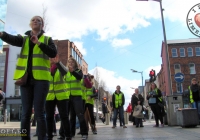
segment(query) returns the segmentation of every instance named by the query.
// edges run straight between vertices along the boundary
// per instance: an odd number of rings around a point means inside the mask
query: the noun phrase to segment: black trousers
[[[137,126],[143,126],[142,119],[143,118],[135,118],[136,127]]]
[[[155,122],[156,120],[156,125],[159,126],[159,119],[162,125],[163,123],[163,119],[162,110],[161,112],[162,108],[157,104],[153,105],[151,105],[151,109],[154,114]]]
[[[71,130],[70,130],[69,113],[69,100],[65,99],[67,100],[55,100],[57,99],[50,101],[46,101],[46,114],[47,126],[47,130],[48,138],[53,138],[53,134],[52,136],[55,121],[54,116],[55,111],[53,110],[55,110],[55,106],[57,105],[60,116],[61,122],[62,127],[63,125],[65,137],[71,137],[70,134]]]
[[[86,109],[88,109],[90,116],[91,120],[91,124],[94,125],[95,125],[94,112],[94,108],[93,110],[94,106],[92,104],[86,103],[85,108]]]
[[[84,110],[85,112],[83,105],[83,101],[81,96],[71,96],[70,99],[70,116],[71,132],[71,136],[75,136],[75,131],[76,127],[75,129],[76,121],[76,116],[78,117],[80,124],[80,129],[81,135],[88,135],[88,133],[86,123],[84,116]]]

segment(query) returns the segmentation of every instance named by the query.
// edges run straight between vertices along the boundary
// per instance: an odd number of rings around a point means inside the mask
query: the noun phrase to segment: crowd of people
[[[89,126],[91,127],[93,134],[97,134],[96,124],[94,117],[94,99],[97,95],[95,89],[92,75],[83,75],[82,69],[79,69],[77,61],[73,57],[69,57],[66,66],[62,64],[57,53],[57,49],[51,37],[45,36],[43,31],[44,23],[43,19],[39,16],[34,16],[30,21],[31,30],[26,32],[25,36],[19,35],[15,36],[4,32],[0,32],[0,38],[5,42],[14,46],[21,47],[21,51],[19,56],[14,75],[14,80],[16,80],[16,85],[20,86],[22,106],[21,130],[26,130],[26,136],[22,136],[22,140],[31,140],[30,131],[30,120],[34,118],[37,123],[37,135],[39,140],[52,140],[56,129],[55,126],[55,107],[57,106],[61,122],[59,133],[60,137],[57,139],[63,139],[70,140],[76,135],[76,122],[79,121],[80,127],[80,131],[78,134],[82,135],[82,140],[88,139]],[[155,83],[151,83],[151,86],[146,98],[151,109],[154,115],[155,123],[154,127],[164,127],[163,118],[165,114],[163,98],[160,90]],[[135,93],[132,96],[130,106],[127,110],[132,117],[133,124],[137,127],[144,127],[143,122],[144,116],[143,112],[148,109],[144,105],[144,97],[140,94],[138,89],[135,89]],[[112,96],[113,124],[112,129],[116,128],[116,122],[119,115],[120,126],[127,129],[124,119],[124,111],[125,97],[119,85],[117,85],[116,90]],[[199,87],[195,78],[194,80],[193,78],[191,86],[189,86],[190,101],[193,107],[198,109],[199,116],[200,118],[200,104]],[[106,113],[109,113],[105,100],[102,104],[103,112],[103,117],[105,118]],[[31,117],[32,112],[34,107],[34,116]],[[3,97],[3,92],[0,93]]]
[[[83,71],[78,68],[78,62],[72,57],[69,58],[67,62],[67,66],[64,66],[60,60],[59,62],[59,57],[57,53],[57,49],[51,37],[45,36],[43,31],[44,23],[43,19],[39,16],[34,16],[30,21],[31,30],[26,32],[25,36],[19,35],[15,36],[4,32],[0,32],[0,38],[5,42],[14,46],[21,47],[21,51],[16,65],[16,69],[14,75],[15,84],[21,87],[20,88],[22,105],[21,131],[26,132],[26,135],[21,137],[22,140],[31,140],[30,129],[30,121],[34,117],[37,127],[37,133],[38,140],[52,140],[53,138],[55,116],[54,118],[55,110],[55,106],[57,106],[59,113],[61,122],[60,131],[60,139],[70,140],[74,137],[76,129],[76,117],[78,118],[80,125],[80,133],[82,136],[82,140],[87,140],[89,128],[86,123],[86,119],[84,115],[87,109],[89,114],[92,130],[94,134],[97,134],[96,126],[93,113],[93,107],[95,95],[94,88],[91,75],[83,75]],[[33,107],[34,109],[34,116],[31,117]]]

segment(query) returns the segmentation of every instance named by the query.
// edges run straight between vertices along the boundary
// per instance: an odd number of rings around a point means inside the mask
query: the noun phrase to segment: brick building
[[[174,40],[169,40],[167,41],[168,49],[169,62],[170,70],[170,79],[171,83],[168,83],[167,76],[167,64],[168,66],[165,55],[166,57],[165,46],[163,42],[162,45],[161,55],[162,59],[162,63],[160,72],[158,73],[158,77],[157,77],[159,81],[158,87],[160,88],[162,92],[166,93],[166,95],[170,95],[170,93],[166,87],[170,84],[172,85],[172,92],[175,93],[182,93],[187,90],[188,87],[191,83],[191,79],[196,77],[199,82],[200,80],[200,39],[196,39]],[[184,79],[183,83],[177,83],[174,79],[175,74],[177,73],[180,72],[184,74]]]
[[[56,44],[58,52],[59,57],[62,63],[65,65],[67,64],[67,61],[70,56],[70,55],[74,57],[77,61],[79,65],[79,67],[83,72],[83,74],[87,74],[88,72],[88,65],[84,59],[83,60],[83,55],[81,53],[78,49],[73,42],[71,42],[68,40],[54,40],[55,45]]]

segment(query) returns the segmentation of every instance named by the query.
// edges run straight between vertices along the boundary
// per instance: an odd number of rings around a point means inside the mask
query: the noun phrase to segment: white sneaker
[[[82,138],[82,140],[87,140],[88,138],[88,136],[87,135],[83,135]]]

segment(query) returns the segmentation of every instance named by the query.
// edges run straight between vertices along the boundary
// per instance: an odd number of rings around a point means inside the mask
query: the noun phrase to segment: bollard
[[[4,120],[4,124],[6,124],[7,118],[7,109],[5,109]]]
[[[109,125],[110,119],[110,114],[108,113],[106,113],[106,119],[105,117],[106,121],[106,125]]]
[[[124,112],[124,123],[127,124],[128,124],[128,113],[126,112]]]
[[[10,122],[10,113],[8,113],[8,122]]]

